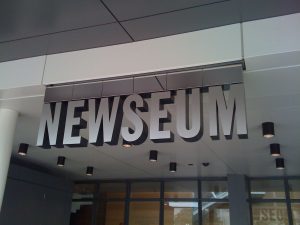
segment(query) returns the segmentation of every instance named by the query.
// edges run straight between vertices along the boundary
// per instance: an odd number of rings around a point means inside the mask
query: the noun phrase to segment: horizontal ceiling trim
[[[106,80],[72,84],[67,84],[47,87],[44,101],[48,103],[53,102],[77,100],[83,99],[98,98],[116,96],[135,94],[149,93],[182,89],[205,87],[228,84],[243,83],[242,68],[242,63],[227,65],[215,67],[206,67],[180,70],[175,72],[165,71],[164,73],[139,76],[133,76],[126,78],[122,77],[121,79]]]

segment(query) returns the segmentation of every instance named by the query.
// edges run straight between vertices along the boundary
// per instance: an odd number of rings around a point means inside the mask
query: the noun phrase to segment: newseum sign
[[[187,141],[198,141],[202,136],[203,124],[208,122],[210,138],[215,139],[221,135],[230,138],[235,130],[238,137],[247,137],[247,129],[244,88],[242,80],[242,71],[240,66],[234,66],[215,69],[178,72],[155,76],[131,78],[109,82],[98,82],[81,86],[72,85],[51,89],[46,97],[38,133],[37,145],[45,148],[53,146],[60,147],[65,146],[86,146],[90,144],[100,146],[104,144],[118,144],[120,138],[125,142],[137,145],[143,143],[147,138],[154,142],[173,142],[174,134]],[[209,114],[206,121],[203,121],[203,94],[207,95],[208,102],[205,106]],[[88,138],[81,137],[80,132],[83,128],[88,130]],[[166,129],[164,125],[170,122],[174,123],[174,130]],[[121,91],[128,83],[128,93]],[[174,109],[172,113],[167,109],[171,103]],[[143,113],[147,114],[147,123],[143,118]],[[83,119],[83,113],[88,114],[87,119]],[[119,90],[121,96],[116,96]],[[124,125],[124,120],[130,125]],[[84,99],[80,99],[83,95]],[[155,89],[156,84],[158,89]]]

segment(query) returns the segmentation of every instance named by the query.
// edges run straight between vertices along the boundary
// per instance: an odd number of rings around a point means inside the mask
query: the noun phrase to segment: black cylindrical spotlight
[[[284,169],[285,167],[284,163],[284,159],[282,158],[276,158],[276,168],[279,169]]]
[[[177,170],[177,163],[175,162],[170,162],[169,167],[169,171],[172,172],[176,172]]]
[[[63,156],[58,156],[57,162],[57,166],[62,167],[65,165],[65,157]]]
[[[151,150],[149,156],[149,161],[154,162],[156,162],[158,157],[158,151],[154,150]]]
[[[21,143],[19,146],[18,154],[23,156],[27,155],[27,153],[29,145],[25,143]]]
[[[126,148],[129,148],[133,146],[132,143],[128,142],[124,140],[123,141],[122,146]]]
[[[92,176],[93,174],[93,167],[89,166],[88,166],[86,170],[86,175],[88,176]]]
[[[266,138],[272,138],[275,134],[274,127],[274,123],[272,122],[266,122],[262,123],[262,128],[263,136]]]
[[[280,144],[276,143],[272,143],[271,145],[270,143],[270,151],[271,155],[276,157],[281,155],[280,152]]]

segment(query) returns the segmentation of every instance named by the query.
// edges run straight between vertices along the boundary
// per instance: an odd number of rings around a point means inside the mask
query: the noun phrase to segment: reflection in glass
[[[124,199],[126,195],[126,183],[101,183],[100,186],[100,198],[105,199]]]
[[[171,202],[166,202],[164,206],[164,225],[198,225],[199,218],[198,213],[198,202],[177,202],[179,201],[174,202],[170,201]]]
[[[160,183],[158,182],[137,182],[131,184],[131,198],[160,198]]]
[[[132,202],[130,203],[129,220],[129,224],[132,225],[158,225],[159,223],[159,215],[160,203],[158,202]]]
[[[75,184],[73,188],[73,197],[71,198],[76,199],[89,198],[93,198],[96,191],[96,185],[94,184]]]
[[[229,206],[229,204],[227,203],[215,202],[202,202],[202,215],[203,225],[230,225]]]
[[[201,182],[202,198],[224,199],[228,198],[228,191],[227,182],[225,181],[203,181]]]
[[[300,199],[300,180],[289,180],[290,196],[291,199]]]
[[[124,224],[124,220],[125,204],[123,201],[100,201],[98,207],[96,217],[96,225],[122,225]]]
[[[252,206],[252,211],[253,225],[288,225],[288,220],[286,203],[253,203]]]
[[[284,181],[282,180],[252,180],[251,183],[251,197],[257,199],[284,199],[285,197],[284,185]]]
[[[198,198],[198,192],[197,181],[177,181],[173,182],[165,182],[165,190],[164,197],[167,198]]]
[[[293,219],[293,224],[296,225],[300,224],[300,203],[293,203],[291,204]]]
[[[93,202],[91,201],[83,201],[81,202],[72,202],[71,210],[70,225],[90,225],[92,221],[92,212]]]

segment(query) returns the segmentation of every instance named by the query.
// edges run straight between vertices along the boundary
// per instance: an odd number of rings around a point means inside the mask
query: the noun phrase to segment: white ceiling
[[[222,176],[231,173],[245,174],[250,176],[299,175],[300,143],[299,135],[300,125],[300,66],[292,66],[284,68],[270,69],[248,72],[244,71],[249,138],[241,140],[234,136],[232,140],[211,140],[208,136],[206,114],[204,105],[204,136],[198,142],[188,143],[175,136],[175,143],[155,144],[149,141],[141,145],[126,149],[119,145],[115,146],[104,145],[103,147],[71,148],[45,150],[40,148],[34,147],[43,103],[43,89],[38,89],[34,95],[21,98],[10,98],[6,100],[0,100],[0,107],[7,107],[16,109],[21,113],[18,121],[14,146],[14,157],[40,165],[75,180],[86,179],[85,172],[86,166],[95,166],[95,175],[89,179],[141,178],[168,177]],[[281,144],[283,155],[285,159],[286,167],[285,171],[276,170],[274,158],[270,156],[268,145],[272,142],[277,142]],[[276,136],[271,140],[262,138],[261,123],[265,121],[274,121]],[[25,157],[21,157],[16,154],[20,142],[30,143],[29,154]],[[159,150],[158,163],[148,162],[148,154],[151,149]],[[67,158],[65,167],[57,169],[56,162],[58,155],[63,155]],[[178,169],[176,173],[169,173],[167,164],[171,161],[177,161]],[[203,167],[201,162],[210,162],[210,167]],[[194,166],[187,166],[192,162]],[[171,112],[172,107],[168,107]]]

